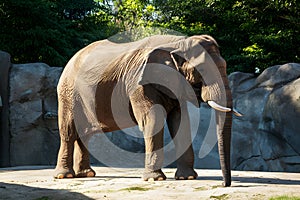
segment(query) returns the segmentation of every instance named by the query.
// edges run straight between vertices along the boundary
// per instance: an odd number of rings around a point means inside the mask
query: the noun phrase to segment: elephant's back
[[[139,62],[136,62],[137,65],[141,63],[140,61],[147,58],[147,52],[159,46],[167,43],[171,43],[175,42],[184,38],[183,36],[163,35],[156,35],[154,36],[148,37],[138,41],[127,43],[119,43],[113,42],[108,39],[94,42],[77,52],[70,60],[65,67],[60,80],[64,80],[68,79],[69,82],[73,82],[78,81],[85,84],[90,85],[97,85],[102,78],[103,74],[107,74],[108,71],[115,71],[122,67],[119,63],[123,62],[124,66],[136,53],[140,53],[141,58],[138,58]],[[136,67],[135,65],[130,67]],[[136,58],[139,56],[135,56]]]

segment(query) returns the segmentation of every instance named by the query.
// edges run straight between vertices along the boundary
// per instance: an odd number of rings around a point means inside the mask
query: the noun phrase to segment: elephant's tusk
[[[234,116],[235,115],[239,117],[242,117],[244,115],[238,111],[234,108],[233,109]]]
[[[231,109],[220,105],[213,101],[209,101],[207,102],[208,104],[209,105],[216,110],[223,112],[230,112],[231,110]]]

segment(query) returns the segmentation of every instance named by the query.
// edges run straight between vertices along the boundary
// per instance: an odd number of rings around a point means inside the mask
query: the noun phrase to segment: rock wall
[[[10,125],[10,164],[13,166],[18,165],[55,164],[59,145],[59,137],[57,123],[57,103],[56,86],[63,68],[51,67],[42,63],[33,63],[31,64],[13,64],[10,71],[10,88],[9,107],[10,113],[9,117]]]
[[[300,65],[292,63],[284,65],[271,67],[267,69],[259,76],[237,72],[233,73],[229,77],[234,99],[234,105],[245,115],[241,118],[234,117],[233,124],[232,151],[232,168],[239,170],[285,171],[296,172],[300,171],[300,120]],[[56,86],[63,68],[51,67],[42,63],[11,65],[9,80],[10,85],[9,108],[9,140],[1,129],[0,136],[8,141],[7,148],[10,165],[24,165],[55,164],[59,145],[59,136],[57,124],[57,105]],[[101,135],[95,135],[90,143],[90,150],[92,157],[92,163],[117,166],[142,167],[144,161],[143,157],[144,145],[142,134],[137,128]],[[214,113],[205,104],[199,110],[190,105],[191,124],[196,127],[193,143],[195,154],[195,168],[219,168],[219,158],[216,143],[216,135],[212,134],[207,138],[207,132],[214,132],[215,127],[209,126]],[[174,167],[174,147],[169,136],[167,128],[165,138],[166,165]],[[200,125],[195,119],[200,118]],[[2,154],[0,164],[4,158]],[[6,119],[1,118],[1,122]]]
[[[233,152],[233,168],[240,170],[286,171],[300,172],[300,74],[300,65],[293,63],[271,67],[265,70],[260,76],[256,77],[252,75],[238,72],[233,73],[229,77],[234,99],[234,104],[239,110],[245,114],[243,118],[236,118],[233,122],[233,140],[232,144]]]

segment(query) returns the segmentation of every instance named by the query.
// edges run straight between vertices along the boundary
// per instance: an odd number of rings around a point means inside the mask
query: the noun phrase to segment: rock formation
[[[296,172],[300,171],[300,119],[300,64],[291,63],[283,65],[270,67],[257,77],[255,75],[238,72],[232,73],[229,77],[235,105],[245,116],[240,118],[234,116],[233,125],[232,148],[232,168],[239,170],[285,171]],[[3,102],[1,109],[1,125],[6,121],[10,123],[9,130],[3,129],[3,124],[0,133],[2,148],[10,154],[0,155],[0,165],[3,160],[9,158],[10,165],[55,165],[57,153],[59,146],[59,136],[57,124],[57,105],[56,86],[63,68],[51,67],[43,63],[21,64],[9,64],[9,55],[0,52],[0,69],[10,66],[9,82],[10,96],[4,93],[4,78],[0,80],[0,90]],[[124,166],[125,162],[130,167],[143,167],[143,160],[144,145],[142,134],[137,128],[94,136],[90,144],[90,152],[93,157],[92,162],[96,164],[102,164],[118,166]],[[212,110],[206,105],[202,105],[201,109],[197,109],[191,105],[189,107],[194,132],[193,143],[195,154],[195,168],[219,168],[219,160],[216,142],[216,135],[207,132],[215,132],[214,127],[210,124],[214,118]],[[166,127],[165,141],[166,165],[175,167],[174,148]],[[9,109],[9,115],[4,115],[2,110]],[[142,156],[138,160],[137,156]]]
[[[283,65],[270,67],[257,77],[252,75],[238,72],[233,73],[229,77],[231,84],[235,106],[239,108],[244,114],[244,118],[236,118],[233,122],[233,133],[232,150],[233,148],[232,163],[234,168],[240,170],[286,171],[300,172],[300,127],[298,123],[300,123],[300,65],[293,63]]]
[[[10,124],[10,165],[16,165],[52,164],[55,164],[59,145],[59,137],[57,123],[57,103],[56,86],[63,68],[51,67],[42,63],[33,63],[31,64],[13,64],[11,67],[9,80],[10,86],[9,108],[10,112],[9,118]]]

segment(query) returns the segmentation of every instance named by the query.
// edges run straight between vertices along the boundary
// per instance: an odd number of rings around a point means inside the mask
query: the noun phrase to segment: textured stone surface
[[[232,152],[232,169],[244,170],[287,171],[300,172],[300,128],[298,124],[300,120],[300,64],[288,64],[268,68],[258,78],[251,74],[236,72],[229,76],[235,107],[245,115],[240,118],[234,116],[233,125]],[[10,76],[10,137],[10,160],[12,165],[55,164],[59,143],[59,137],[57,125],[57,108],[56,85],[63,68],[50,67],[41,63],[13,65]],[[90,146],[90,150],[92,157],[92,163],[97,164],[101,163],[109,166],[142,167],[144,162],[144,143],[142,134],[136,127],[122,131],[93,136]],[[195,154],[195,168],[219,168],[219,159],[216,140],[213,112],[205,104],[199,110],[190,104],[189,108],[193,134],[193,143]],[[166,127],[165,132],[165,166],[175,167],[174,147]]]
[[[235,119],[233,125],[233,138],[232,145],[233,151],[232,158],[233,168],[240,170],[288,171],[299,172],[300,170],[300,72],[300,65],[293,63],[283,65],[270,67],[257,77],[241,73],[234,73],[229,76],[234,97],[234,104],[244,115],[244,117]]]
[[[236,72],[229,76],[235,107],[245,115],[242,117],[234,117],[233,124],[232,151],[232,168],[240,170],[286,171],[295,172],[300,172],[300,126],[297,124],[300,123],[300,65],[291,63],[284,65],[271,67],[265,70],[260,76],[256,77],[252,74]],[[92,154],[100,161],[109,165],[118,166],[122,164],[129,167],[139,166],[143,166],[143,157],[137,159],[137,155],[130,153],[131,151],[136,152],[143,147],[142,134],[137,129],[133,129],[122,134],[118,133],[117,135],[111,134],[100,136],[96,136],[92,142]],[[211,109],[204,105],[199,110],[192,106],[190,108],[190,114],[192,126],[199,126],[194,136],[193,143],[195,155],[195,168],[220,168],[219,159],[214,127],[209,124],[213,119]],[[168,146],[165,149],[165,165],[175,167],[173,145],[167,145],[170,141],[169,134],[167,130],[165,132],[165,144]],[[111,162],[111,157],[119,152],[116,165]],[[135,135],[139,135],[140,139],[130,135],[131,132],[136,132]],[[194,124],[197,120],[200,115],[200,124]],[[107,146],[105,150],[97,148],[100,146]],[[114,145],[120,147],[123,151],[119,151]],[[124,161],[128,158],[128,162]],[[106,145],[109,143],[113,145]]]
[[[10,146],[10,159],[11,165],[50,164],[55,164],[56,160],[56,156],[59,144],[59,137],[57,123],[57,105],[56,86],[63,68],[49,67],[48,65],[41,63],[33,63],[31,64],[24,64],[12,65],[10,73],[10,118],[9,116],[11,137]]]

